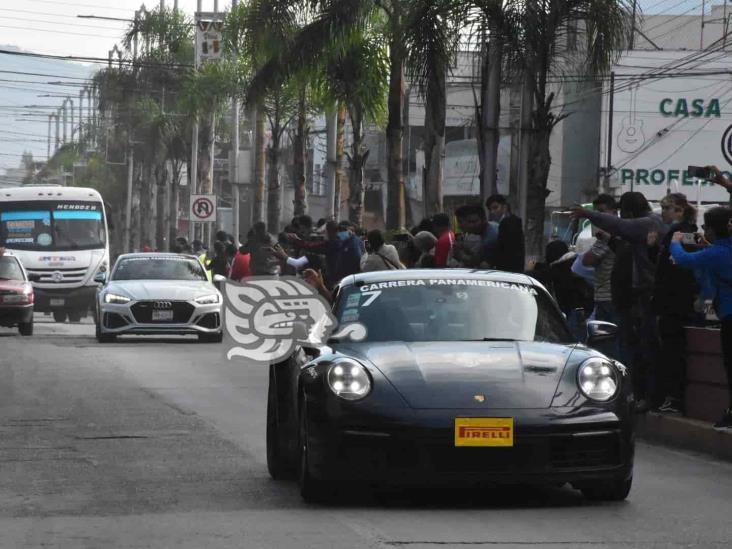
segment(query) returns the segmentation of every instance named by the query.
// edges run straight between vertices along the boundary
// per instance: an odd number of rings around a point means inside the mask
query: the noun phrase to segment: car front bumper
[[[35,310],[38,312],[51,312],[55,310],[76,310],[85,311],[93,308],[95,298],[98,291],[98,286],[83,286],[75,288],[40,288],[34,285],[35,301]],[[56,305],[55,303],[63,301],[63,305]]]
[[[176,318],[173,322],[163,321],[153,321],[147,318],[142,321],[133,308],[137,302],[132,302],[128,304],[101,304],[98,322],[101,333],[113,335],[179,335],[202,334],[217,334],[222,331],[221,316],[222,304],[199,305],[193,302],[185,302],[190,310],[190,315],[186,314],[184,319]]]
[[[23,323],[27,323],[31,322],[33,318],[34,307],[33,303],[28,305],[0,305],[0,326],[11,327]]]
[[[578,413],[576,409],[554,408],[543,410],[492,410],[477,414],[475,410],[402,410],[392,416],[388,412],[382,415],[340,416],[336,421],[324,410],[310,409],[308,426],[309,442],[308,462],[313,476],[324,480],[376,482],[380,484],[423,484],[438,483],[453,484],[481,481],[500,483],[579,484],[604,480],[623,480],[632,476],[634,453],[634,416],[600,409]],[[512,417],[514,421],[514,447],[454,447],[454,421],[455,417]]]

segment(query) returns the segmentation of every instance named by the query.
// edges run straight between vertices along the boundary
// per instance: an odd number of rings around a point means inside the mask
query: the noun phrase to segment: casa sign
[[[692,117],[697,118],[701,117],[708,118],[712,117],[721,118],[721,111],[719,99],[715,99],[707,100],[698,98],[694,99],[680,98],[664,98],[660,103],[659,110],[662,115],[668,117]]]

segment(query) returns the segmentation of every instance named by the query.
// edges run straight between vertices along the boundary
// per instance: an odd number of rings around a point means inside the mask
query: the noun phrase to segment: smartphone
[[[710,176],[710,171],[706,167],[692,166],[688,166],[687,170],[688,176],[701,179],[708,179]]]
[[[697,237],[696,233],[682,233],[682,244],[685,245],[696,245],[697,243],[696,237]]]

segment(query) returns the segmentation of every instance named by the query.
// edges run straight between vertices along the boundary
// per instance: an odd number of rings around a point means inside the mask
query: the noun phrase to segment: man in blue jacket
[[[691,269],[700,269],[710,279],[715,295],[715,308],[722,323],[721,332],[721,340],[724,366],[726,371],[730,396],[730,405],[721,418],[715,425],[715,429],[732,429],[732,238],[730,238],[730,220],[732,220],[732,209],[724,207],[717,207],[705,212],[704,223],[705,238],[712,244],[701,251],[690,253],[685,251],[682,245],[683,233],[679,232],[675,233],[670,247],[670,252],[674,262],[679,266]]]

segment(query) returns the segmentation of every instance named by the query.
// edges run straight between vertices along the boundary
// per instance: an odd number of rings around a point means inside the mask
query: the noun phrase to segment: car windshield
[[[151,257],[137,257],[121,259],[114,269],[111,279],[116,281],[125,280],[185,280],[192,281],[207,280],[206,274],[198,261],[192,258],[178,257]]]
[[[0,203],[0,242],[4,242],[6,247],[14,249],[46,251],[61,251],[105,248],[106,244],[106,230],[103,215],[103,209],[101,203],[67,202],[34,202]]]
[[[557,343],[569,343],[573,340],[559,311],[545,291],[529,285],[480,279],[427,279],[394,281],[347,287],[339,295],[334,312],[341,326],[359,322],[367,328],[366,342],[398,341],[413,342],[442,341],[543,341]]]
[[[4,257],[0,257],[0,280],[24,280],[25,278],[20,265],[15,257],[10,257],[6,256]]]

